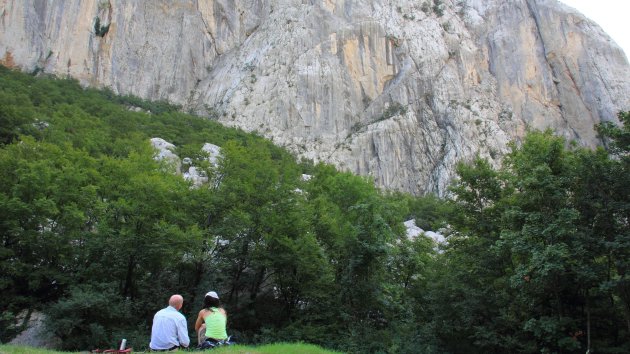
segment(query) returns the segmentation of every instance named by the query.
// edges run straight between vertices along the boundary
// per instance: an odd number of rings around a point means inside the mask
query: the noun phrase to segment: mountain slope
[[[617,111],[630,109],[630,67],[624,53],[599,27],[580,14],[554,0],[379,1],[373,0],[261,0],[171,1],[109,0],[49,2],[4,0],[0,2],[0,57],[5,65],[75,77],[87,85],[111,87],[115,92],[153,99],[166,99],[227,124],[259,132],[300,155],[333,163],[342,168],[365,175],[372,175],[379,185],[417,193],[444,192],[457,161],[479,155],[498,162],[510,139],[521,137],[528,128],[552,128],[560,134],[590,146],[597,144],[593,124],[615,119]]]

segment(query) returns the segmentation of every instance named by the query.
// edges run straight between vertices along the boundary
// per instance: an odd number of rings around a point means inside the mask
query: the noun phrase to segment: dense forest
[[[87,349],[110,345],[123,337],[136,349],[147,348],[153,314],[176,292],[185,297],[183,310],[191,328],[206,291],[218,291],[228,312],[228,332],[244,344],[303,341],[351,353],[585,353],[628,353],[630,344],[630,113],[619,113],[623,125],[604,124],[597,127],[605,148],[585,149],[546,132],[532,132],[515,144],[499,168],[482,159],[460,164],[448,198],[418,197],[377,189],[369,179],[336,170],[332,166],[301,161],[259,136],[224,127],[213,121],[181,113],[181,107],[82,87],[73,80],[27,75],[0,67],[0,290],[1,294],[0,341],[7,341],[22,328],[16,316],[27,311],[42,311],[47,315],[49,332],[61,338],[63,349]],[[189,156],[211,181],[196,189],[166,162],[156,161],[149,139],[159,137],[176,144],[179,157]],[[411,218],[424,230],[440,230],[448,242],[439,245],[426,236],[408,238],[403,222]],[[222,147],[218,164],[209,164],[200,147],[206,142]]]

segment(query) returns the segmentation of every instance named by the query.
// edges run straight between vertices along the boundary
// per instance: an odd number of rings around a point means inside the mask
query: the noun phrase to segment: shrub
[[[101,26],[101,22],[99,17],[97,16],[95,19],[94,29],[95,33],[95,35],[103,38],[108,31],[110,26],[108,23],[106,26]]]

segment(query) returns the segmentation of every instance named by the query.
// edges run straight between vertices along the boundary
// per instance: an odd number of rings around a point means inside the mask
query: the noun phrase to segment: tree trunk
[[[591,347],[591,324],[590,301],[588,293],[588,289],[586,295],[586,305],[587,325],[587,353],[590,353]]]
[[[132,253],[129,257],[127,268],[127,271],[125,280],[125,284],[123,290],[123,297],[126,297],[131,296],[133,299],[132,288],[133,277],[133,273],[135,266],[135,258]]]

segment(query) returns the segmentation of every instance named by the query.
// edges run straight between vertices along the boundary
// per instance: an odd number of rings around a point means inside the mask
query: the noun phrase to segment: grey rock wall
[[[24,321],[25,329],[14,338],[8,342],[9,345],[35,347],[40,348],[53,349],[61,345],[61,339],[53,335],[45,326],[46,317],[43,313],[35,311],[31,313],[28,311],[24,311],[17,316],[16,321],[20,322]]]
[[[630,109],[630,67],[624,53],[596,24],[555,0],[444,0],[440,7],[428,0],[256,0],[174,1],[109,0],[23,1],[0,0],[0,61],[6,65],[75,77],[86,85],[111,87],[116,93],[130,93],[152,99],[167,99],[226,124],[263,134],[301,156],[335,164],[341,168],[373,177],[380,186],[417,193],[444,193],[457,162],[481,155],[499,164],[509,141],[521,137],[528,128],[552,128],[559,134],[591,147],[598,143],[592,126],[600,121],[616,120],[616,111]]]

